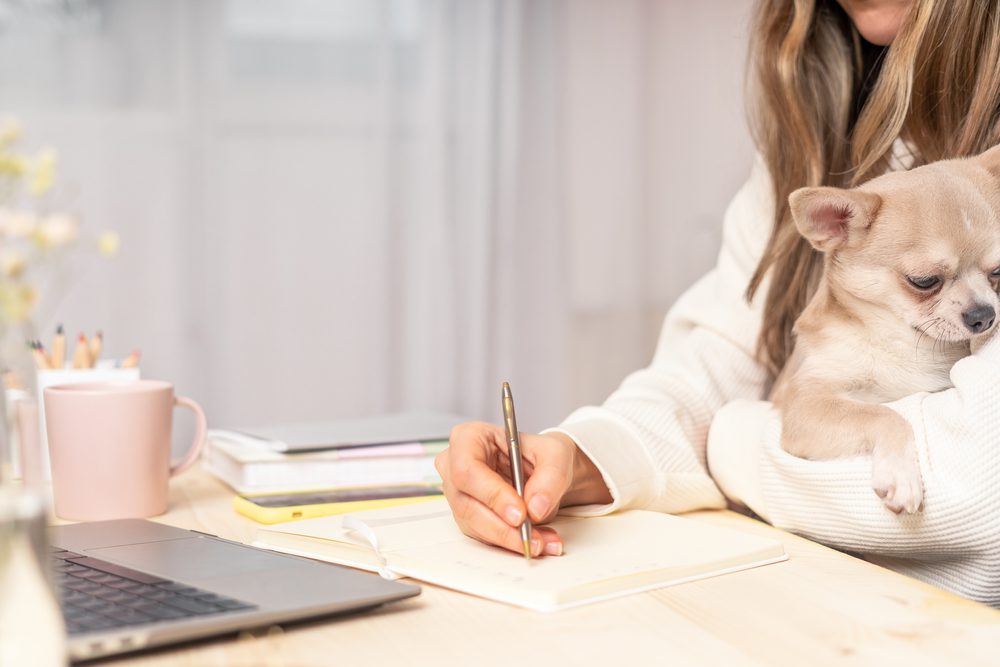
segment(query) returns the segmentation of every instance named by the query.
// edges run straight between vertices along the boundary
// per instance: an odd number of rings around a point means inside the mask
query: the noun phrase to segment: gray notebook
[[[210,437],[265,447],[274,451],[293,452],[412,442],[447,440],[452,428],[467,419],[456,415],[434,412],[415,411],[360,418],[310,422],[305,422],[226,430],[212,430]]]

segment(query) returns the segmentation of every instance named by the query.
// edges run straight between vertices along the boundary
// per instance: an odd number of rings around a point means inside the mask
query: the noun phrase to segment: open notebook
[[[554,611],[605,599],[727,573],[786,560],[783,545],[777,541],[676,516],[635,510],[595,518],[559,517],[551,524],[562,534],[566,555],[526,561],[522,556],[475,541],[460,533],[444,500],[287,523],[258,529],[256,546],[375,571],[387,577],[404,576],[494,600],[541,611]]]

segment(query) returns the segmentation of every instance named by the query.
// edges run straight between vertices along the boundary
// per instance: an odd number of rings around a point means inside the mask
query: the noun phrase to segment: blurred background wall
[[[648,363],[665,309],[715,260],[723,210],[748,172],[752,151],[744,120],[742,84],[749,4],[746,0],[281,0],[0,0],[0,113],[21,119],[27,144],[50,144],[59,151],[59,205],[79,216],[85,230],[117,229],[123,246],[114,261],[88,263],[38,324],[45,336],[61,321],[70,332],[104,330],[108,352],[120,356],[141,347],[143,376],[173,380],[180,391],[202,401],[215,427],[363,415],[412,408],[434,408],[497,421],[501,379],[512,381],[524,430],[551,426],[579,404],[600,402],[628,372]]]

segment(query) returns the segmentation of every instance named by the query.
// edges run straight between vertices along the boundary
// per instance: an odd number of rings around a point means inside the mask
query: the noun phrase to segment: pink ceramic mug
[[[58,517],[77,520],[95,520],[148,517],[164,513],[168,505],[168,480],[196,462],[204,443],[207,425],[203,410],[193,400],[174,396],[172,384],[162,381],[138,380],[129,382],[100,382],[47,387],[44,391],[46,424],[52,473],[54,508]],[[173,409],[177,406],[189,407],[195,414],[197,423],[193,446],[181,462],[171,467],[170,459]]]

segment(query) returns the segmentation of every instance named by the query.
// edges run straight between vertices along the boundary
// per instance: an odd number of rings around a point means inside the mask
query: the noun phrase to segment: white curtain
[[[743,124],[741,85],[748,3],[738,0],[704,3],[628,0],[235,0],[0,2],[0,114],[20,117],[30,143],[50,143],[60,151],[63,200],[90,229],[117,228],[124,242],[118,260],[88,266],[40,329],[104,330],[111,354],[143,348],[143,375],[167,379],[203,403],[216,427],[340,417],[421,407],[498,420],[500,380],[512,381],[522,428],[533,431],[552,424],[580,403],[599,401],[630,371],[647,363],[665,309],[715,258],[723,209],[749,168],[751,151]]]

